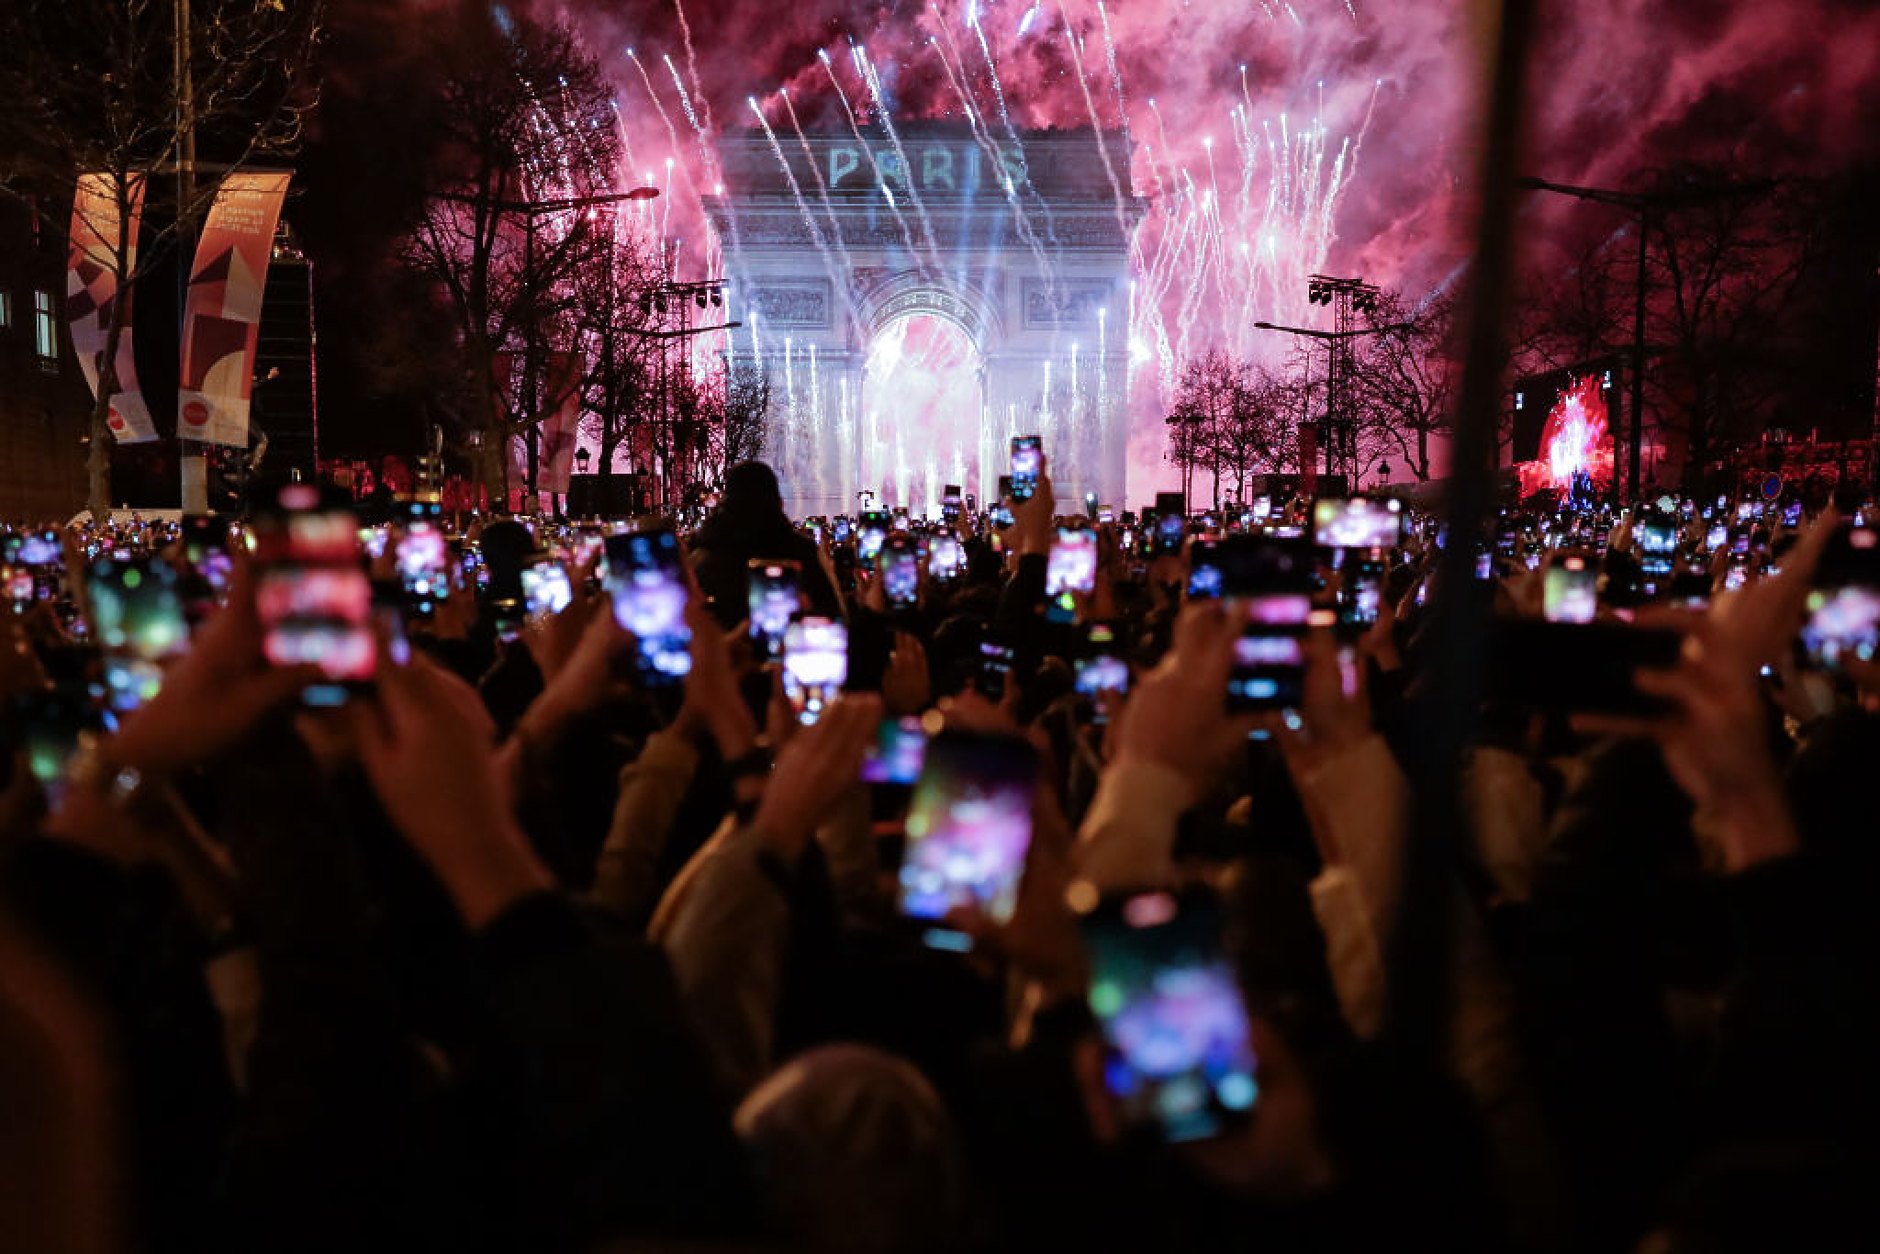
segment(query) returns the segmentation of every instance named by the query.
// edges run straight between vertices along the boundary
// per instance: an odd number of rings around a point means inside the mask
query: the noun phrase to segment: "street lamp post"
[[[674,488],[674,465],[676,450],[674,446],[667,341],[740,328],[742,321],[730,320],[718,325],[690,327],[690,314],[694,306],[701,310],[707,307],[720,308],[724,307],[726,283],[721,279],[689,282],[665,281],[643,293],[640,299],[643,312],[665,314],[669,301],[675,307],[680,323],[674,328],[636,332],[640,338],[660,341],[659,372],[660,413],[658,427],[662,507],[670,507]]]

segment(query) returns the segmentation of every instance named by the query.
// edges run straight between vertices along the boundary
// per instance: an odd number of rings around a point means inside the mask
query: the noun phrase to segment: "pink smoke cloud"
[[[1243,292],[1254,317],[1313,325],[1300,278],[1316,268],[1422,294],[1454,277],[1467,258],[1481,74],[1469,6],[1450,0],[1112,0],[935,0],[931,3],[740,0],[535,0],[565,11],[615,78],[638,176],[674,165],[666,220],[685,239],[693,270],[712,264],[696,197],[713,189],[708,142],[720,127],[748,125],[751,96],[790,142],[779,90],[786,90],[805,128],[847,124],[819,51],[825,49],[853,104],[865,106],[868,92],[848,57],[851,40],[866,50],[897,117],[960,117],[963,107],[949,64],[985,118],[999,117],[987,52],[1016,126],[1127,125],[1137,145],[1128,190],[1158,199],[1145,228],[1139,265],[1146,273],[1182,222],[1213,207],[1219,221],[1219,274],[1178,275],[1153,315],[1171,343],[1133,378],[1132,497],[1166,480],[1159,421],[1174,359],[1224,338],[1234,350],[1276,359],[1288,345],[1214,320],[1178,336],[1174,311],[1192,281],[1216,308]],[[1880,11],[1854,0],[1724,5],[1698,0],[1555,0],[1542,6],[1532,72],[1530,171],[1558,181],[1619,185],[1665,160],[1709,160],[1764,172],[1810,171],[1876,156],[1875,100],[1880,97]],[[1278,220],[1240,211],[1243,182],[1256,208],[1280,179],[1312,177],[1316,201]],[[1543,235],[1574,211],[1561,203],[1534,203],[1522,215],[1530,235]],[[702,146],[686,113],[674,69],[706,140]],[[1247,244],[1246,276],[1225,260]],[[1316,141],[1319,165],[1301,168]],[[1330,171],[1342,152],[1342,184]]]

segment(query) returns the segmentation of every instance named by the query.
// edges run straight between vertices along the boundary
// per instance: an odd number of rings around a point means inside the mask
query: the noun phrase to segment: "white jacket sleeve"
[[[1082,825],[1073,854],[1074,873],[1105,892],[1151,887],[1165,883],[1171,877],[1173,849],[1180,815],[1192,801],[1192,787],[1180,772],[1158,763],[1117,763],[1103,774]]]
[[[741,1096],[770,1072],[790,921],[789,906],[779,887],[758,863],[762,846],[754,829],[727,821],[677,876],[654,914],[648,937],[668,954],[685,1007],[730,1095]]]
[[[608,834],[597,860],[592,896],[600,903],[628,917],[637,917],[651,904],[657,885],[657,867],[682,801],[696,771],[700,754],[689,739],[670,728],[649,736],[639,757],[620,771],[619,790]]]

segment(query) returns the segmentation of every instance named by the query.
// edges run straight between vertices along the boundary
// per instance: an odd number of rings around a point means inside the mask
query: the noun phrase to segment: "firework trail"
[[[827,215],[836,244],[846,262],[849,250],[841,235],[841,222],[829,193],[828,186],[812,148],[803,129],[787,89],[779,89],[779,94],[817,188],[819,199]]]
[[[916,265],[920,265],[920,255],[909,226],[888,186],[872,148],[861,132],[857,117],[825,50],[819,49],[817,54],[835,90],[859,147],[868,160],[891,213],[899,227],[910,259]]]
[[[709,96],[702,88],[690,25],[681,0],[673,0],[694,95],[698,98],[707,129],[713,131],[717,129],[712,115]],[[708,158],[707,169],[715,179],[722,179],[722,171],[716,168],[715,158]]]
[[[789,166],[780,143],[761,108],[753,96],[746,100],[768,140],[789,185],[794,199],[804,222],[819,253],[822,257],[836,291],[847,295],[850,286],[844,276],[843,267],[838,264],[803,194],[799,183]]]
[[[851,45],[852,55],[879,110],[880,120],[898,157],[906,190],[915,209],[925,243],[933,256],[936,270],[944,270],[944,261],[923,202],[918,194],[918,174],[913,168],[895,126],[879,78],[861,45]]]
[[[665,54],[662,58],[672,78],[684,113],[694,130],[701,157],[702,167],[709,172],[715,170],[716,160],[706,131],[693,107],[692,101],[670,56]],[[720,199],[730,237],[728,242],[732,255],[742,256],[741,237],[735,210],[731,201]],[[708,230],[706,250],[707,273],[714,273],[718,269],[710,263],[715,241]]]
[[[1037,192],[1031,181],[1024,145],[1012,121],[995,59],[982,27],[977,21],[969,23],[974,32],[986,64],[988,76],[1007,136],[1019,156],[1024,186],[1036,199],[1045,227],[1045,234],[1054,251],[1060,248],[1060,242],[1056,236],[1054,219],[1049,204]]]
[[[957,70],[944,49],[930,37],[930,43],[934,48],[962,105],[974,138],[1010,208],[1015,229],[1032,253],[1045,282],[1049,299],[1057,299],[1056,271],[1036,233],[1010,179],[1005,176],[995,142],[985,124],[976,101],[966,85],[963,58]],[[959,58],[957,44],[953,43],[949,30],[943,22],[940,28],[955,58]]]
[[[1075,70],[1077,84],[1091,122],[1093,139],[1096,144],[1103,168],[1113,190],[1117,220],[1122,238],[1126,241],[1130,238],[1131,230],[1126,205],[1126,196],[1111,158],[1107,142],[1103,139],[1103,128],[1083,70],[1083,49],[1071,22],[1066,0],[1059,0],[1060,10],[1063,15],[1065,36]]]

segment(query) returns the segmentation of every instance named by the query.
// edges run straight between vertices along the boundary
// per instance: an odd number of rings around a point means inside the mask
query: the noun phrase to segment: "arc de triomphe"
[[[944,478],[987,500],[1005,469],[1010,436],[1042,434],[1064,512],[1073,512],[1086,490],[1122,509],[1126,458],[1130,240],[1143,204],[1128,193],[1128,146],[1121,133],[1083,129],[978,133],[963,123],[911,121],[798,134],[794,129],[731,131],[719,142],[725,187],[704,201],[724,250],[730,314],[744,324],[730,337],[730,368],[764,371],[772,402],[763,455],[779,469],[792,515],[853,513],[859,490],[882,490],[892,398],[876,397],[866,375],[870,345],[900,318],[927,314],[960,327],[976,350],[978,415],[976,447],[949,450],[909,487],[904,475],[889,503],[929,509]]]

